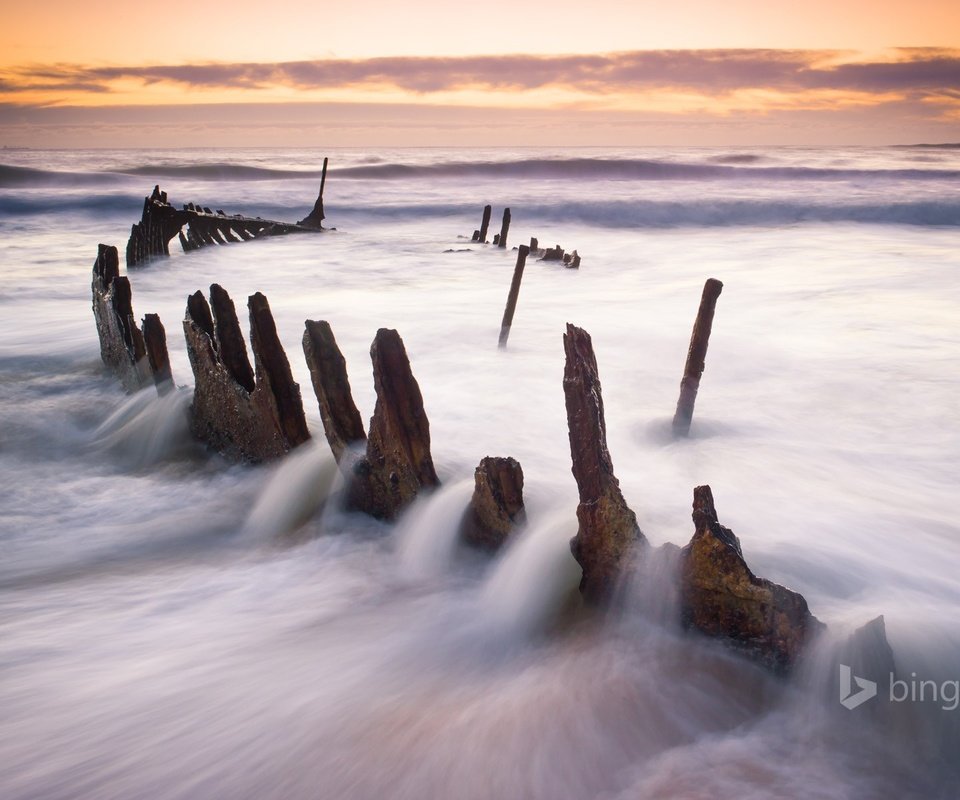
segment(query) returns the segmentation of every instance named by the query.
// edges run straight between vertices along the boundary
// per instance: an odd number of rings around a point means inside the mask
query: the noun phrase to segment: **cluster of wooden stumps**
[[[558,244],[553,248],[540,248],[538,238],[531,238],[529,245],[521,245],[517,248],[517,258],[502,320],[499,338],[499,346],[502,350],[507,344],[517,305],[521,283],[527,259],[532,255],[542,261],[557,261],[572,269],[579,269],[581,260],[577,250],[567,254]],[[486,205],[483,210],[480,228],[474,231],[471,240],[481,244],[488,244],[486,239],[492,212],[492,206]],[[511,221],[511,212],[509,208],[504,208],[500,234],[494,234],[492,245],[505,249]]]
[[[542,261],[559,261],[569,268],[578,269],[580,265],[580,257],[576,250],[567,253],[560,245],[556,245],[552,248],[540,248],[538,238],[532,238],[527,246],[528,254],[537,257]],[[492,205],[486,205],[483,210],[480,228],[474,231],[470,241],[482,244],[487,244],[487,235],[492,212]],[[510,208],[505,208],[503,214],[500,233],[494,234],[492,245],[505,249],[507,245],[509,231],[512,218]]]
[[[327,441],[345,479],[346,507],[385,520],[395,520],[420,493],[440,486],[432,458],[429,423],[403,342],[395,330],[379,329],[370,348],[376,403],[367,431],[353,399],[345,360],[327,321],[305,322],[303,348]],[[295,382],[266,298],[258,292],[248,299],[252,366],[233,302],[223,287],[213,284],[208,301],[200,291],[188,297],[183,327],[195,383],[190,419],[193,435],[229,459],[250,463],[277,459],[309,440],[299,385]],[[738,537],[719,523],[710,486],[698,486],[693,493],[694,535],[687,546],[663,545],[678,552],[677,584],[683,626],[728,643],[776,673],[788,673],[823,626],[810,612],[803,596],[754,574],[744,560]],[[565,362],[563,381],[573,473],[578,489],[578,529],[570,550],[582,569],[580,592],[587,605],[601,608],[617,602],[619,589],[654,552],[621,492],[607,445],[602,390],[591,337],[585,330],[568,324],[563,339]],[[155,315],[147,315],[139,328],[133,313],[129,280],[119,274],[117,249],[101,245],[93,271],[93,304],[103,359],[130,392],[153,384],[162,395],[173,388],[163,326]],[[524,521],[523,470],[513,458],[485,457],[475,471],[475,491],[460,523],[463,541],[491,551],[501,547]],[[682,427],[699,378],[719,283],[708,281],[690,349],[678,415]],[[882,620],[871,624],[882,635]]]
[[[255,463],[279,458],[310,439],[300,391],[279,338],[267,298],[258,292],[248,298],[252,365],[234,304],[224,288],[214,283],[207,298],[200,291],[188,296],[183,328],[195,385],[189,425],[195,437],[230,460]],[[395,520],[420,493],[440,486],[431,455],[429,424],[403,342],[395,330],[379,329],[370,348],[376,403],[367,431],[353,399],[344,358],[327,321],[305,322],[303,348],[327,441],[345,479],[345,506],[383,520]],[[823,625],[811,615],[803,596],[751,573],[735,534],[719,523],[710,486],[695,487],[693,505],[694,536],[686,547],[662,546],[675,550],[682,625],[727,642],[777,673],[789,672]],[[602,392],[591,338],[586,331],[569,324],[563,339],[566,360],[563,380],[573,472],[579,492],[577,535],[571,540],[571,552],[583,570],[579,591],[588,605],[602,607],[617,602],[619,587],[638,572],[653,550],[622,494],[607,446]],[[93,268],[92,295],[102,359],[129,392],[154,385],[161,396],[174,390],[164,329],[158,315],[148,314],[137,325],[129,280],[120,274],[117,248],[101,245]],[[126,253],[128,267],[168,252],[169,241],[178,236],[185,250],[266,236],[322,230],[324,183],[311,214],[294,224],[232,216],[192,204],[174,210],[158,187],[145,201],[141,221],[133,226]],[[515,459],[487,456],[476,467],[474,493],[462,519],[460,533],[466,543],[492,551],[502,546],[525,520],[522,467]],[[689,346],[672,428],[679,437],[689,433],[721,283],[713,278],[705,283]],[[559,246],[542,250],[536,239],[520,247],[500,331],[499,346],[506,347],[528,256],[579,267],[579,254],[567,254]],[[856,635],[886,642],[881,617]],[[493,245],[506,249],[511,217],[507,208]],[[472,241],[485,243],[492,210],[487,205]]]
[[[259,292],[248,298],[251,362],[234,303],[222,286],[211,285],[208,299],[199,290],[187,298],[183,328],[195,385],[189,413],[192,435],[231,461],[257,463],[278,459],[309,440],[301,393],[281,344],[267,298]],[[423,400],[401,338],[395,330],[379,329],[371,348],[376,406],[366,432],[353,399],[344,360],[328,322],[307,320],[302,342],[328,443],[346,481],[346,507],[385,520],[394,520],[424,490],[440,486],[431,455],[429,422],[423,407]],[[173,389],[164,328],[156,315],[146,315],[140,328],[134,316],[129,279],[120,275],[117,248],[100,245],[93,271],[92,293],[102,358],[129,392],[155,385],[161,395]],[[522,496],[523,474],[519,464],[511,458],[484,457],[476,470],[476,491],[462,522],[464,541],[489,550],[499,546],[524,515]]]
[[[207,207],[190,202],[177,209],[168,202],[167,193],[156,186],[150,196],[145,198],[141,220],[132,226],[126,249],[126,265],[131,268],[153,257],[169,256],[169,243],[177,237],[184,252],[195,250],[211,245],[222,245],[268,237],[298,233],[314,233],[324,230],[321,223],[324,219],[323,196],[328,160],[324,158],[320,191],[312,211],[302,220],[292,223],[227,214],[221,209],[214,211]]]

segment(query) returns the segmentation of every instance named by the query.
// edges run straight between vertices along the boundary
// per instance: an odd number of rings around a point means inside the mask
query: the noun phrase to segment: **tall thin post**
[[[492,208],[490,205],[486,205],[483,210],[481,226],[479,232],[479,243],[486,243],[486,239],[492,212]]]
[[[298,225],[316,230],[320,230],[323,228],[322,223],[325,218],[323,203],[323,196],[328,164],[328,158],[324,157],[321,175],[321,182],[318,197],[313,208],[308,216],[302,220],[298,221]]]
[[[673,423],[674,434],[688,436],[701,377],[705,368],[705,361],[717,300],[722,290],[723,284],[718,280],[710,278],[705,283],[696,319],[693,328],[678,401]]]
[[[328,165],[328,157],[324,157],[322,168],[321,181],[319,195],[322,203],[322,201]]]
[[[499,240],[498,244],[500,248],[506,248],[507,244],[507,237],[511,220],[511,213],[509,208],[506,208],[503,215],[501,231],[499,236]]]
[[[529,246],[521,245],[518,250],[518,256],[506,305],[503,316],[499,338],[499,347],[502,349],[506,347],[516,307],[526,260],[529,253]]]

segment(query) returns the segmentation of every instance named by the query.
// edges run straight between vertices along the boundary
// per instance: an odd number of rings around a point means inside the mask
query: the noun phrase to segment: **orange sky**
[[[504,143],[539,143],[552,113],[557,125],[578,122],[581,144],[664,143],[653,139],[695,144],[731,138],[758,143],[960,140],[960,3],[934,0],[903,3],[886,0],[810,0],[804,4],[747,0],[658,3],[489,0],[475,7],[431,0],[405,4],[367,0],[344,3],[190,3],[183,0],[122,5],[95,0],[82,4],[54,1],[10,6],[0,29],[0,144],[81,145],[136,116],[135,108],[169,106],[168,128],[173,135],[201,106],[214,134],[253,144],[276,144],[278,136],[335,139],[361,124],[362,107],[379,107],[377,128],[386,144],[421,144],[425,132],[398,121],[419,110],[445,121],[446,139],[429,136],[434,144],[476,144],[468,125],[450,124],[469,109],[489,109],[505,127],[491,135]],[[248,138],[228,113],[217,123],[216,107],[248,102],[258,124],[267,116],[280,127],[248,124]],[[521,120],[523,111],[543,112],[535,132]],[[314,106],[315,114],[308,120],[290,104]],[[693,121],[711,129],[708,140],[691,125]],[[76,108],[92,109],[81,120]]]

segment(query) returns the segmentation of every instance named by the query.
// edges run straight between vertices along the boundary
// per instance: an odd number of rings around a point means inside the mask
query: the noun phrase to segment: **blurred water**
[[[848,711],[838,704],[832,658],[847,631],[883,612],[900,671],[938,680],[960,679],[960,538],[954,510],[960,442],[956,420],[960,211],[955,186],[960,154],[947,150],[755,148],[747,150],[334,152],[324,203],[333,233],[176,254],[131,273],[136,313],[159,312],[167,328],[174,380],[186,388],[159,401],[148,392],[127,398],[101,368],[89,297],[90,270],[99,241],[122,246],[152,184],[160,180],[172,200],[283,219],[300,219],[315,199],[321,153],[297,151],[4,152],[8,165],[46,172],[0,183],[0,475],[0,796],[16,798],[375,797],[954,797],[960,756],[959,713],[920,703],[895,717]],[[833,632],[793,682],[776,681],[717,646],[685,635],[675,625],[668,556],[650,564],[632,588],[631,612],[600,623],[575,611],[577,569],[567,548],[576,507],[561,386],[563,326],[568,320],[591,331],[603,384],[610,449],[626,497],[653,543],[689,541],[692,486],[711,483],[722,522],[735,530],[754,571],[800,591]],[[184,422],[192,379],[180,326],[188,293],[221,282],[239,305],[257,289],[269,297],[317,442],[280,465],[230,467],[189,442]],[[365,418],[374,405],[368,349],[378,326],[400,330],[423,393],[442,487],[392,527],[343,511],[300,344],[305,318],[329,320],[347,360],[355,398]],[[529,524],[491,561],[458,549],[454,533],[482,456],[511,455],[523,463]],[[487,202],[513,209],[511,244],[538,239],[581,252],[580,271],[532,261],[527,266],[508,351],[495,345],[516,254],[468,244]],[[668,433],[693,317],[707,276],[724,281],[691,438],[675,442]],[[623,178],[583,161],[624,160]],[[250,169],[301,171],[282,179]]]

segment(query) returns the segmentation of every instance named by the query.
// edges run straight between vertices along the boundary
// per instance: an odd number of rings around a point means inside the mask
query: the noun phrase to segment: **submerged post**
[[[507,242],[507,237],[511,220],[511,213],[509,208],[504,209],[501,231],[499,235],[498,244],[500,248],[506,248]]]
[[[502,349],[506,347],[516,307],[526,259],[529,253],[529,246],[521,245],[518,251],[518,256],[503,316],[499,338],[499,347]]]
[[[492,207],[486,204],[483,210],[481,226],[479,232],[479,236],[478,241],[481,243],[486,243],[487,234],[492,212]]]
[[[688,436],[701,377],[705,368],[705,361],[717,300],[722,290],[723,284],[718,280],[711,278],[705,282],[700,304],[692,333],[673,424],[674,434]]]

